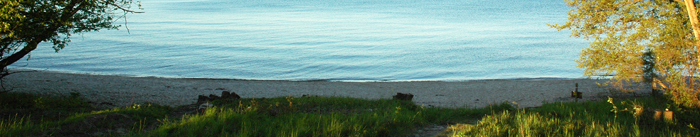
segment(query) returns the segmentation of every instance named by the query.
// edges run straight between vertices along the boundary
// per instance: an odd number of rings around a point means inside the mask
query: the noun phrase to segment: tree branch
[[[694,1],[695,0],[685,0],[686,11],[687,11],[691,25],[692,30],[694,38],[694,39],[695,51],[696,53],[700,52],[700,21],[698,18],[698,12],[696,11],[696,7]],[[700,54],[699,54],[697,55],[696,56],[696,69],[700,68],[700,60],[697,59],[700,58]]]
[[[60,22],[62,23],[67,20],[74,15],[83,7],[84,7],[83,1],[77,1],[73,0],[75,1],[71,1],[71,3],[67,6],[64,8],[63,15],[60,16],[62,16]],[[80,3],[78,6],[79,7],[75,7],[76,3],[77,4]],[[68,8],[70,9],[65,9]],[[69,15],[71,16],[68,16]]]
[[[126,12],[135,13],[146,13],[141,11],[136,11],[132,10],[122,7],[119,5],[109,2],[103,0],[99,0],[105,3],[113,6]]]
[[[653,80],[654,82],[652,83],[657,84],[663,88],[660,89],[665,90],[669,90],[668,86],[661,81],[661,80],[654,78]]]

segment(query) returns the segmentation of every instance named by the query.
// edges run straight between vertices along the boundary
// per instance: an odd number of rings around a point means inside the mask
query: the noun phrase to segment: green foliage
[[[112,24],[120,18],[125,17],[126,13],[137,13],[131,10],[132,0],[4,0],[0,2],[0,29],[0,68],[4,69],[7,66],[15,62],[35,49],[40,42],[50,42],[54,45],[53,47],[57,52],[65,47],[69,41],[72,34],[96,31],[103,29],[115,29],[120,26]]]
[[[18,6],[21,1],[22,3],[22,0],[4,0],[0,2],[0,38],[13,37],[15,37],[13,32],[12,30],[16,29],[10,25],[14,24],[17,24],[22,21],[23,21],[25,17],[19,14],[18,11],[22,11],[23,9]]]
[[[578,0],[566,0],[571,9],[567,22],[561,25],[555,24],[551,26],[560,30],[565,29],[572,29],[571,37],[581,37],[588,40],[592,40],[590,47],[583,50],[578,61],[578,67],[585,68],[584,75],[589,76],[613,76],[611,84],[615,87],[627,91],[636,91],[638,87],[624,86],[632,83],[639,83],[643,82],[652,83],[652,87],[659,90],[664,90],[680,105],[688,107],[696,107],[700,105],[697,83],[700,79],[694,76],[698,74],[698,46],[694,37],[692,27],[688,16],[697,16],[697,14],[689,15],[683,1],[653,0],[612,0],[600,1]]]
[[[38,38],[47,38],[39,41],[49,41],[55,45],[54,47],[57,51],[63,48],[69,40],[70,34],[97,31],[104,28],[109,29],[116,29],[118,26],[112,24],[118,16],[117,12],[121,12],[130,11],[127,9],[121,9],[118,7],[124,7],[129,8],[131,5],[131,0],[52,0],[48,1],[44,0],[8,0],[4,3],[14,8],[8,8],[8,11],[23,11],[21,12],[13,12],[7,13],[14,15],[7,19],[14,22],[3,22],[7,28],[14,28],[9,31],[14,33],[16,37],[5,37],[2,41],[2,45],[22,46],[17,44],[25,43],[25,44]]]

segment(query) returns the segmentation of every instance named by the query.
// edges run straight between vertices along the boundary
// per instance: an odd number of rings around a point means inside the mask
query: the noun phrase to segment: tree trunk
[[[685,6],[686,4],[686,9],[688,13],[689,18],[695,39],[694,43],[696,52],[695,62],[696,64],[691,66],[695,66],[695,68],[690,70],[691,82],[691,89],[695,89],[696,83],[695,85],[696,80],[692,79],[695,77],[694,74],[697,73],[698,69],[700,69],[700,20],[698,20],[698,12],[696,11],[696,7],[694,1],[695,0],[684,0]]]
[[[37,45],[43,40],[40,38],[36,38],[30,42],[19,51],[13,54],[8,57],[1,60],[0,61],[0,69],[4,70],[6,67],[12,64],[28,54],[32,51],[37,48]]]
[[[691,23],[692,31],[693,29],[693,34],[695,38],[695,42],[694,43],[696,52],[700,52],[700,42],[698,41],[700,38],[700,20],[698,20],[698,13],[697,13],[695,5],[694,0],[684,0],[685,6],[686,6],[686,10],[688,13],[689,19]],[[697,54],[696,57],[696,69],[700,68],[700,54]]]

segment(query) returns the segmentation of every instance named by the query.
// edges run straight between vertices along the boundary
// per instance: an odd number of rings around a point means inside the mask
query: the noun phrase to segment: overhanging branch
[[[100,0],[100,1],[113,6],[117,8],[126,12],[133,13],[146,13],[142,11],[137,11],[131,10],[127,8],[125,8],[119,5],[109,2],[102,0]]]

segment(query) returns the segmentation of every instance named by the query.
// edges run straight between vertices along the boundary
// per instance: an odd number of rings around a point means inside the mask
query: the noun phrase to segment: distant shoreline
[[[82,97],[98,106],[106,108],[127,106],[131,104],[142,104],[148,102],[164,105],[173,106],[187,105],[195,103],[198,95],[220,95],[222,91],[229,91],[237,93],[244,98],[267,98],[288,96],[299,97],[303,95],[334,96],[368,99],[389,99],[398,92],[415,94],[414,103],[428,107],[471,107],[476,108],[506,102],[513,103],[520,107],[536,107],[546,102],[575,101],[570,96],[570,91],[575,90],[575,84],[579,85],[578,91],[585,93],[583,100],[596,100],[609,95],[609,90],[604,87],[598,87],[597,83],[605,82],[607,80],[585,79],[553,79],[549,78],[529,79],[502,79],[459,81],[408,81],[404,82],[388,81],[359,82],[319,81],[249,80],[223,79],[189,78],[129,77],[125,76],[107,75],[76,74],[33,70],[29,71],[12,71],[17,72],[6,77],[3,81],[4,86],[14,92],[20,92],[44,95],[68,96],[72,92],[80,93]]]
[[[251,81],[280,81],[303,82],[318,82],[322,81],[329,82],[437,82],[457,82],[480,81],[489,81],[512,80],[525,80],[523,81],[532,80],[562,80],[585,79],[590,79],[585,77],[576,78],[556,77],[533,77],[511,78],[497,78],[475,79],[453,80],[394,80],[390,79],[368,80],[356,80],[334,79],[308,79],[296,80],[274,79],[251,79],[229,78],[218,78],[196,77],[174,77],[152,76],[142,76],[122,74],[103,74],[85,73],[81,73],[60,71],[48,70],[32,69],[24,68],[10,67],[8,70],[11,72],[16,72],[37,71],[55,73],[73,74],[82,75],[90,75],[113,76],[131,77],[144,78],[153,78],[176,79],[184,79],[207,80],[228,80]],[[602,80],[607,80],[609,79],[603,78],[599,78]]]

